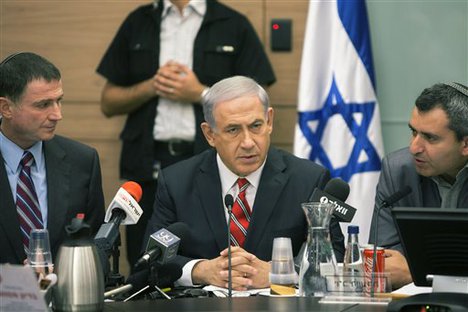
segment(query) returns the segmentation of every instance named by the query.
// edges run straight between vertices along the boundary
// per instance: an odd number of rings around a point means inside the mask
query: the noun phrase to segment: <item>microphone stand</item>
[[[171,300],[172,298],[169,296],[157,286],[158,276],[157,265],[151,265],[150,263],[150,286],[154,287],[156,290],[156,292],[160,294],[167,299]]]
[[[120,252],[119,248],[120,244],[120,235],[119,235],[116,242],[115,243],[112,247],[111,253],[112,259],[112,268],[107,279],[106,287],[112,286],[112,287],[125,284],[124,283],[124,276],[119,273],[119,260]]]
[[[379,216],[382,208],[387,208],[392,207],[394,203],[395,203],[412,192],[411,186],[406,186],[401,189],[395,193],[383,200],[381,205],[377,209],[375,216],[376,217],[375,222],[374,233],[373,256],[372,261],[371,284],[371,288],[370,297],[374,297],[375,276],[376,256],[377,247],[378,231],[378,226]]]
[[[387,202],[383,202],[383,204],[379,206],[378,206],[374,221],[375,221],[374,233],[373,234],[374,238],[373,243],[374,241],[373,248],[372,264],[371,279],[371,289],[370,296],[374,298],[375,276],[376,260],[377,256],[376,255],[377,249],[378,229],[378,224],[380,212],[382,208],[387,206]]]
[[[227,210],[228,208],[228,297],[232,299],[232,265],[231,260],[232,262],[231,247],[231,241],[230,237],[231,235],[230,226],[232,219],[232,205],[228,205]]]
[[[224,205],[226,206],[228,213],[228,221],[227,225],[228,233],[227,237],[228,249],[228,297],[232,299],[232,265],[231,260],[232,262],[231,245],[231,234],[230,225],[232,221],[232,208],[234,203],[234,199],[232,195],[228,194],[224,197]]]

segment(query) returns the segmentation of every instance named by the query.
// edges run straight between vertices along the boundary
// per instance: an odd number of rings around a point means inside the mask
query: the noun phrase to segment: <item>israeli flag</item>
[[[340,177],[350,184],[351,192],[346,202],[358,209],[352,223],[360,226],[360,243],[367,243],[373,211],[375,191],[380,171],[383,152],[379,109],[375,91],[375,82],[367,14],[364,0],[348,0],[322,1],[310,0],[300,74],[298,102],[298,123],[295,130],[294,152],[298,157],[307,158],[324,166],[330,170],[332,177]],[[348,224],[342,224],[344,231]]]

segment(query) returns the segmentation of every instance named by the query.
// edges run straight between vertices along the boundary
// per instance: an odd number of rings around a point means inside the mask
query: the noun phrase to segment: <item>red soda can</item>
[[[384,264],[385,266],[384,247],[376,247],[376,259],[374,271],[375,276],[374,279],[374,293],[382,293],[386,291],[386,280],[384,276]],[[372,288],[372,278],[373,256],[373,245],[365,245],[363,253],[364,270],[365,284],[365,293],[370,293]]]

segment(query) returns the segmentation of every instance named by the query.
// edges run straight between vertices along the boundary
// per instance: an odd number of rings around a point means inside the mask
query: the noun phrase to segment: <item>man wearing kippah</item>
[[[386,156],[383,161],[380,179],[377,188],[374,215],[382,204],[383,200],[393,194],[406,184],[413,188],[411,193],[394,204],[395,206],[416,207],[468,208],[468,88],[460,83],[438,83],[425,89],[417,99],[408,124],[412,135],[409,147],[394,152]],[[385,248],[385,271],[390,273],[393,288],[398,288],[412,281],[411,276],[398,233],[389,209],[382,209],[376,225],[374,217],[371,228],[370,243],[373,243],[374,231],[378,230],[378,238],[377,245]]]

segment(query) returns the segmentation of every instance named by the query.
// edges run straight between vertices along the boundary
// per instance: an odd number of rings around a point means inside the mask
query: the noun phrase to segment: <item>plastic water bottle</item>
[[[358,239],[359,227],[354,225],[348,225],[348,238],[346,247],[344,260],[343,267],[343,285],[345,289],[345,293],[352,294],[357,294],[362,293],[364,288],[363,267],[363,261]]]
[[[343,274],[348,276],[353,275],[362,275],[363,271],[363,263],[358,238],[359,230],[359,226],[353,225],[348,225],[348,238],[345,253],[343,267]]]

